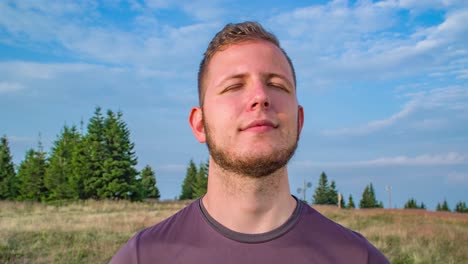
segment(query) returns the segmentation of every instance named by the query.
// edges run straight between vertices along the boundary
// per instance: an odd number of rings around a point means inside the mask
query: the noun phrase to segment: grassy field
[[[0,263],[107,263],[111,257],[136,231],[159,222],[183,207],[187,202],[155,203],[133,203],[122,201],[88,201],[63,205],[49,205],[34,203],[0,202]],[[416,210],[342,210],[332,207],[319,207],[318,210],[330,218],[345,226],[362,233],[394,263],[468,263],[468,214],[445,213]]]

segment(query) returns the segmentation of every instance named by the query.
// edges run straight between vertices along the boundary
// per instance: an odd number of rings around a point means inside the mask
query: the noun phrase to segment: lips
[[[251,122],[244,127],[243,126],[240,130],[242,131],[249,130],[259,130],[261,131],[273,129],[278,127],[278,125],[268,120],[256,120]]]

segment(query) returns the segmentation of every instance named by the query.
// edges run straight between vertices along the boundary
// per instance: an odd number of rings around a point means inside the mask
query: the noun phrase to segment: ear
[[[206,136],[203,121],[202,109],[199,107],[193,107],[191,110],[189,117],[189,123],[191,127],[193,133],[197,140],[201,143],[205,143],[206,141]]]
[[[302,106],[300,104],[298,107],[298,134],[299,136],[301,132],[304,124],[304,110]]]

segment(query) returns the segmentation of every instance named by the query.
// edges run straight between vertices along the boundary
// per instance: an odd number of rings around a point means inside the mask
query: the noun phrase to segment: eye
[[[229,92],[230,91],[234,91],[239,89],[242,88],[243,84],[241,83],[234,83],[236,84],[228,85],[227,87],[223,89],[221,93]]]
[[[284,85],[280,83],[275,82],[272,82],[268,83],[268,85],[269,86],[280,89],[281,90],[289,93],[290,92],[288,88]]]

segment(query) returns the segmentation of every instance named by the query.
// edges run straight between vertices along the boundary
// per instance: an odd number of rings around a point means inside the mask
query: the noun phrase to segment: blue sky
[[[197,68],[205,48],[213,35],[227,23],[248,20],[258,21],[276,34],[292,59],[297,71],[299,100],[305,109],[305,123],[298,150],[289,167],[291,191],[294,195],[305,179],[316,187],[320,173],[324,170],[346,197],[351,193],[358,202],[365,186],[372,181],[379,199],[388,207],[386,185],[392,186],[392,206],[401,207],[411,196],[431,209],[445,198],[452,208],[461,200],[468,202],[468,67],[468,4],[464,0],[422,1],[415,0],[359,1],[179,1],[157,0],[99,1],[10,1],[0,1],[0,133],[8,136],[15,163],[19,165],[28,148],[36,147],[39,132],[45,148],[49,149],[64,124],[73,125],[90,119],[96,106],[122,111],[131,131],[140,168],[148,164],[154,168],[163,199],[170,199],[178,195],[188,161],[193,158],[197,163],[208,159],[207,149],[194,139],[187,121],[190,108],[197,104],[196,79]]]

